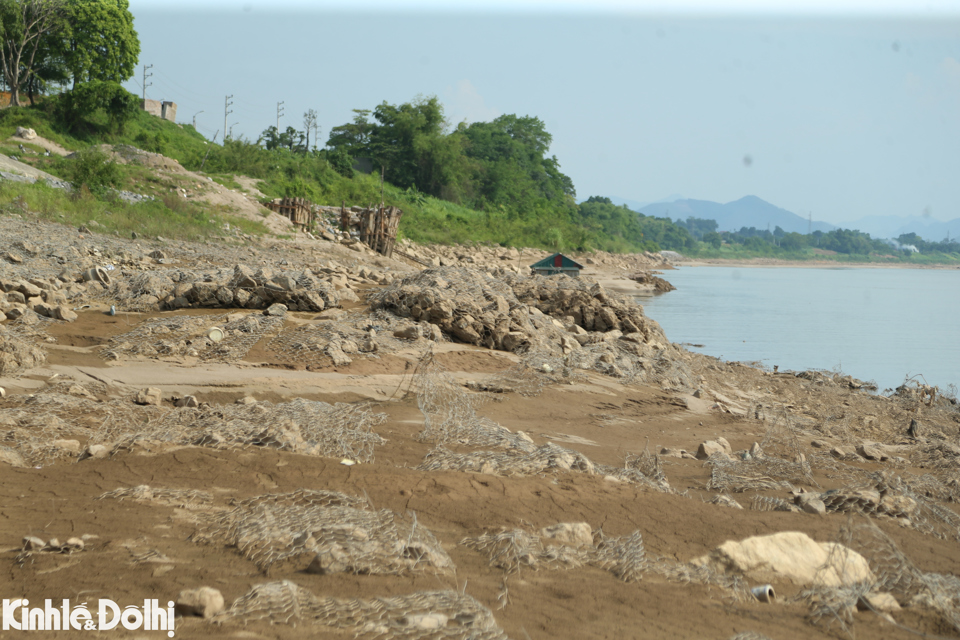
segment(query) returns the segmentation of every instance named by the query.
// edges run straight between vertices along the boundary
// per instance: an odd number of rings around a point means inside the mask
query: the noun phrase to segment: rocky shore
[[[670,262],[658,254],[573,256],[587,267],[580,278],[532,276],[528,267],[549,253],[493,247],[400,246],[404,255],[389,260],[354,243],[313,239],[188,243],[155,238],[124,239],[5,213],[0,216],[0,550],[12,595],[37,603],[88,594],[124,605],[175,600],[177,636],[285,638],[827,638],[845,632],[869,637],[912,638],[916,632],[960,636],[960,413],[952,391],[913,383],[881,396],[851,377],[815,371],[770,371],[692,353],[675,344],[635,301],[636,292],[668,291]]]

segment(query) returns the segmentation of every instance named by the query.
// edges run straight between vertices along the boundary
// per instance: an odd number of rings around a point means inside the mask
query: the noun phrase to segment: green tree
[[[90,81],[58,97],[54,105],[59,118],[72,133],[81,134],[88,130],[104,129],[102,125],[97,124],[97,118],[105,117],[107,123],[106,130],[110,133],[121,133],[126,123],[137,115],[139,108],[139,99],[115,82]]]
[[[134,19],[129,10],[127,0],[65,0],[66,26],[60,37],[63,61],[72,76],[75,89],[81,83],[93,80],[124,82],[133,76],[140,52],[140,42],[133,24]]]
[[[714,231],[708,231],[703,234],[702,241],[710,245],[715,249],[720,249],[722,245],[722,237],[718,232]],[[717,222],[711,221],[715,224]]]
[[[353,109],[354,117],[352,122],[331,129],[327,144],[332,149],[342,150],[352,157],[366,157],[371,133],[375,125],[368,120],[371,110]]]
[[[46,40],[56,35],[65,25],[62,0],[0,0],[0,66],[2,66],[3,78],[11,93],[10,106],[20,105],[20,92],[33,78],[37,69],[37,64],[42,62],[45,56],[41,51]]]

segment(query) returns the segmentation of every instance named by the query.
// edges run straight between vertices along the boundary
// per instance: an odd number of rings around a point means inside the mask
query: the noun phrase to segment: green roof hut
[[[539,275],[546,275],[565,274],[572,277],[578,277],[583,266],[570,258],[560,253],[556,253],[530,266],[533,273]]]

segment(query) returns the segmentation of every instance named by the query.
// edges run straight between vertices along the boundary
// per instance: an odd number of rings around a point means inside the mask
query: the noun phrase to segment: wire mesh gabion
[[[497,624],[492,612],[470,596],[458,591],[430,591],[401,596],[366,600],[356,599],[320,598],[291,581],[285,580],[256,585],[246,594],[235,601],[230,608],[211,620],[217,623],[264,621],[293,625],[305,623],[345,630],[358,636],[396,640],[509,640]]]
[[[277,563],[308,555],[312,560],[307,570],[316,573],[399,574],[415,571],[453,572],[454,564],[432,533],[417,522],[415,515],[402,516],[388,510],[373,511],[363,500],[337,492],[302,489],[292,493],[264,495],[238,502],[231,511],[206,517],[192,539],[210,544],[221,543],[235,547],[264,571]]]
[[[851,614],[862,603],[869,605],[868,593],[890,593],[901,603],[932,609],[941,615],[945,622],[960,632],[960,579],[953,575],[924,572],[914,565],[894,541],[868,518],[855,518],[852,514],[839,531],[831,556],[843,549],[851,549],[867,560],[873,577],[872,581],[837,587],[820,586],[800,593],[810,606],[809,616],[813,622],[838,622],[848,633],[854,620]],[[834,558],[830,558],[824,566],[830,566]]]
[[[641,532],[637,531],[624,536],[608,537],[600,530],[594,530],[592,544],[548,544],[539,534],[520,529],[514,529],[464,538],[459,544],[487,555],[489,565],[504,572],[499,597],[503,609],[509,602],[508,578],[525,570],[568,570],[590,565],[609,571],[620,580],[630,583],[642,580],[644,574],[649,572],[675,582],[702,584],[717,586],[726,590],[736,599],[746,598],[747,591],[743,582],[739,577],[723,575],[707,567],[678,562],[674,559],[648,555]]]
[[[96,500],[112,499],[121,500],[129,499],[138,502],[153,503],[161,505],[187,508],[208,507],[213,503],[213,497],[209,492],[191,489],[171,489],[139,485],[134,487],[121,488],[101,494]]]
[[[242,359],[264,336],[279,332],[283,326],[283,317],[240,312],[231,314],[205,315],[184,315],[146,320],[131,331],[112,338],[101,352],[101,356],[107,359],[119,359],[123,357],[193,356],[205,361],[230,362]],[[219,336],[213,337],[207,334],[214,328],[220,329]]]
[[[62,446],[61,438],[84,438],[88,443],[105,445],[114,453],[152,442],[185,446],[200,446],[220,449],[253,446],[273,448],[302,454],[346,458],[364,463],[373,462],[376,448],[386,441],[372,430],[386,419],[386,414],[374,412],[371,404],[331,404],[303,399],[278,404],[262,401],[251,404],[202,405],[198,408],[175,408],[136,405],[127,400],[113,399],[101,403],[86,387],[73,383],[64,383],[31,395],[19,395],[8,399],[0,414],[4,444],[31,465],[41,465],[77,455]]]

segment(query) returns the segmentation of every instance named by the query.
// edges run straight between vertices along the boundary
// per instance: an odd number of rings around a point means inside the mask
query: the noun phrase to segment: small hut
[[[546,275],[565,274],[572,277],[578,277],[583,266],[570,258],[560,253],[556,253],[530,266],[533,273],[539,275]]]

